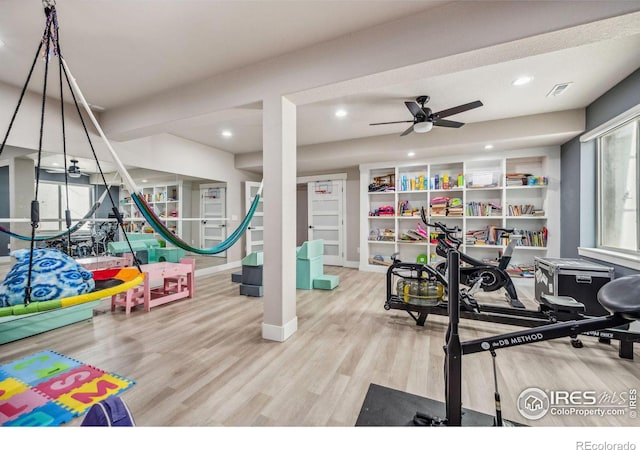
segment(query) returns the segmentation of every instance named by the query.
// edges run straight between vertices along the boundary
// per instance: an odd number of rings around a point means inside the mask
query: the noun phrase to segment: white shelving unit
[[[499,251],[505,249],[507,242],[495,244],[467,244],[464,238],[469,232],[484,230],[492,226],[499,228],[514,228],[521,232],[538,232],[547,229],[547,242],[543,245],[537,241],[516,247],[512,259],[513,264],[533,264],[534,256],[559,257],[560,214],[559,203],[560,150],[557,146],[514,151],[506,154],[467,159],[447,157],[404,163],[365,164],[360,166],[360,184],[361,194],[360,271],[387,271],[385,266],[371,263],[370,259],[380,255],[387,263],[394,252],[401,260],[415,262],[419,255],[426,255],[429,262],[440,261],[440,257],[435,254],[435,245],[428,239],[421,241],[405,241],[400,238],[419,227],[428,233],[436,231],[424,226],[419,215],[421,206],[427,209],[429,222],[442,222],[451,227],[456,226],[461,229],[460,236],[464,241],[460,249],[478,259],[498,257]],[[461,216],[437,215],[438,208],[430,209],[431,201],[439,197],[458,198],[462,207]],[[546,178],[547,185],[508,185],[506,174],[521,173]],[[369,192],[369,186],[377,180],[395,180],[395,190],[384,192]],[[394,240],[376,240],[378,235],[388,239],[393,234]],[[470,204],[476,206],[475,213],[468,209]],[[388,213],[393,206],[393,215],[374,215]],[[491,203],[501,208],[490,208]]]
[[[147,201],[153,208],[155,213],[161,218],[168,228],[178,236],[182,237],[183,197],[183,186],[181,182],[170,184],[162,184],[142,187],[142,193]],[[143,233],[148,233],[157,236],[153,229],[140,214],[136,206],[131,200],[131,194],[126,188],[121,187],[119,197],[119,209],[123,216],[123,221],[128,232]]]

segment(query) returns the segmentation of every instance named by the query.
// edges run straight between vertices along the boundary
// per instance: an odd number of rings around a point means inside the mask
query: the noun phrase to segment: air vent
[[[556,84],[547,95],[547,97],[556,97],[564,93],[573,83],[574,82],[568,82],[564,83]]]

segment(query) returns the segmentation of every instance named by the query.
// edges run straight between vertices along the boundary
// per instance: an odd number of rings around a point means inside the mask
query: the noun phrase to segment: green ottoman
[[[313,283],[313,288],[316,289],[331,290],[338,286],[339,282],[339,277],[336,275],[329,275],[325,274],[314,278]]]
[[[173,247],[163,248],[157,247],[159,248],[149,248],[149,263],[168,262],[179,263],[181,259],[185,256],[185,251],[177,247]]]
[[[323,274],[323,257],[321,256],[309,259],[298,259],[296,262],[296,288],[299,289],[309,290],[313,289],[313,280]]]

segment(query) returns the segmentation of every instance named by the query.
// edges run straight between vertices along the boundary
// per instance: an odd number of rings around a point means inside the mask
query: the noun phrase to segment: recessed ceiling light
[[[531,76],[521,76],[514,80],[512,83],[513,86],[522,86],[527,84],[531,82],[534,78]]]
[[[143,183],[147,183],[148,180],[144,179],[140,181]]]
[[[343,109],[339,109],[335,111],[335,116],[340,118],[343,117],[347,116],[347,111]]]
[[[491,144],[488,144],[484,146],[484,149],[487,150],[493,149],[495,147]]]
[[[415,152],[411,151],[409,153],[408,151],[408,156],[411,157],[415,156]]]
[[[55,166],[59,166],[60,164],[56,162],[53,162],[52,165]]]
[[[233,133],[229,130],[223,130],[221,134],[222,136],[228,138],[233,136]]]

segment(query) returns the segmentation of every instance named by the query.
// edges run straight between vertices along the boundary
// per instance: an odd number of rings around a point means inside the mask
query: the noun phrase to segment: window
[[[597,228],[598,248],[635,254],[640,254],[640,232],[639,217],[640,213],[639,182],[640,165],[639,134],[640,117],[637,117],[598,137],[598,222]]]
[[[65,215],[66,205],[66,193],[64,184],[59,184],[40,182],[39,192],[40,224],[39,231],[61,231],[66,229]],[[92,185],[79,185],[71,184],[68,186],[69,194],[69,208],[71,212],[71,216],[74,224],[89,211],[92,205]],[[86,223],[79,229],[86,230],[90,229],[90,224]],[[55,222],[49,219],[57,219]]]

